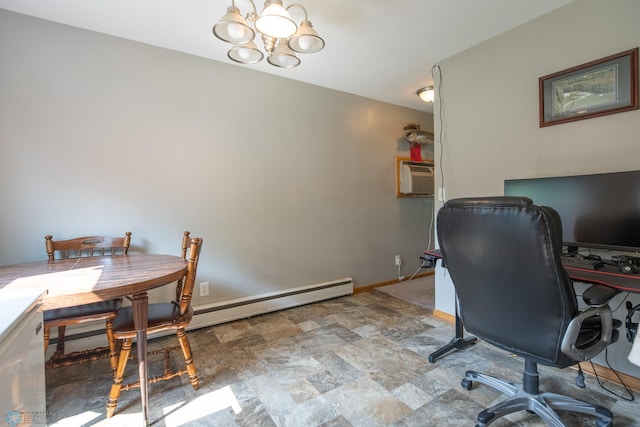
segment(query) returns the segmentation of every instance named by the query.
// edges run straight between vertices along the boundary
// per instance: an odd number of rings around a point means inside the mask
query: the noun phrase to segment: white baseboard
[[[195,329],[258,315],[333,298],[353,294],[353,283],[351,278],[344,278],[334,281],[302,286],[279,291],[225,301],[194,307],[194,317],[190,324],[188,329]]]

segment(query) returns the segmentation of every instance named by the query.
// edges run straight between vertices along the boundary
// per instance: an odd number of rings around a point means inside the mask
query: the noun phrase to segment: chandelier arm
[[[302,5],[298,3],[294,3],[285,8],[288,12],[289,10],[289,9],[296,6],[301,8],[303,11],[305,16],[304,21],[308,20],[307,12],[305,7]]]
[[[255,26],[255,21],[257,18],[258,14],[256,6],[253,0],[247,0],[250,2],[253,9],[253,12],[248,12],[246,15],[246,19],[254,23]],[[232,0],[232,6],[236,7],[235,6],[235,0]]]
[[[253,0],[249,0],[253,8],[253,13],[254,21],[255,23],[255,19],[258,15],[257,9],[255,4]]]

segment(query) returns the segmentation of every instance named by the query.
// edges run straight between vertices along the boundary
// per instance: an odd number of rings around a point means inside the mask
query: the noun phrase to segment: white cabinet
[[[46,392],[45,385],[42,312],[39,301],[41,295],[31,295],[9,298],[0,300],[0,310],[2,317],[0,324],[0,389],[0,414],[4,419],[2,425],[15,426],[42,426],[46,424]]]

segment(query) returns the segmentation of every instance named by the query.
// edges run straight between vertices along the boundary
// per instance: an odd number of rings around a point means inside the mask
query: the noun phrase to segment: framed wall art
[[[626,51],[545,76],[539,78],[539,113],[540,127],[547,126],[627,111],[639,108],[638,97],[638,47]]]

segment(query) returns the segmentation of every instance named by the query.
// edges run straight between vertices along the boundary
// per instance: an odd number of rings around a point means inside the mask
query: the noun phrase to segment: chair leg
[[[118,366],[118,355],[116,351],[116,346],[115,339],[113,335],[112,324],[113,326],[113,319],[107,319],[105,328],[108,342],[109,350],[109,355],[112,372],[114,376]]]
[[[473,381],[482,383],[491,387],[510,397],[514,396],[519,392],[519,387],[507,381],[490,375],[469,370],[465,374],[462,384],[465,387],[469,390],[471,389],[471,382]]]
[[[613,421],[613,415],[610,410],[602,406],[582,401],[568,396],[547,392],[543,392],[540,396],[548,405],[554,409],[565,411],[577,412],[595,416],[599,418],[598,426],[603,425],[611,425]]]
[[[44,344],[44,352],[46,358],[46,354],[48,347],[48,345],[50,337],[50,328],[46,327],[45,326],[43,334]]]
[[[495,405],[482,411],[478,414],[476,426],[483,427],[488,426],[501,417],[517,412],[526,410],[537,414],[549,427],[564,427],[565,425],[554,410],[582,413],[598,417],[597,426],[612,426],[613,415],[611,411],[599,405],[592,404],[575,399],[571,397],[547,392],[539,391],[539,376],[536,363],[525,359],[525,368],[523,374],[523,385],[519,386],[495,377],[473,371],[467,371],[461,385],[468,390],[471,390],[473,382],[483,383],[505,394],[508,398]]]
[[[125,339],[121,347],[117,368],[115,372],[114,381],[112,385],[107,405],[107,418],[112,417],[115,411],[122,386],[125,368],[131,351],[132,343],[132,339]]]
[[[199,387],[199,380],[196,372],[196,368],[192,358],[192,354],[189,342],[185,332],[185,328],[181,328],[177,330],[177,336],[181,346],[185,360],[185,363],[189,379],[192,386],[197,390]]]

